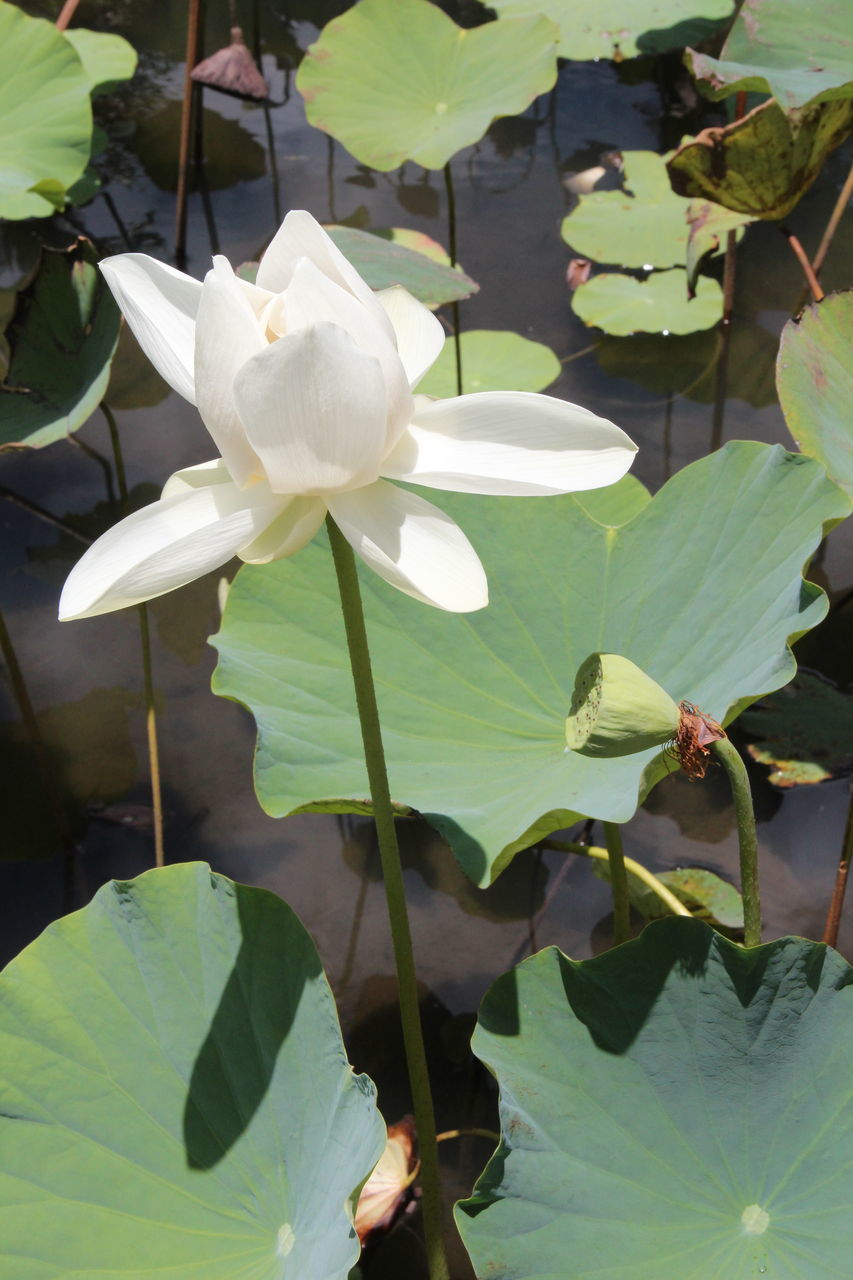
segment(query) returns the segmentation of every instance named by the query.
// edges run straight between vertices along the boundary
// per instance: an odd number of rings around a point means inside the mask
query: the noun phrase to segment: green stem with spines
[[[434,1112],[420,1017],[417,981],[402,869],[388,779],[357,569],[353,550],[329,515],[326,522],[338,582],[361,731],[380,856],[397,973],[400,1014],[420,1152],[423,1223],[430,1280],[448,1280],[449,1274],[442,1233],[441,1197]]]

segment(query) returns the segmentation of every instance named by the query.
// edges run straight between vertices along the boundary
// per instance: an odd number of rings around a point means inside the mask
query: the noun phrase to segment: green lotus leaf
[[[598,1280],[762,1280],[844,1280],[853,1251],[850,1149],[853,1125],[848,1066],[853,1047],[851,966],[825,945],[790,937],[746,951],[696,920],[668,919],[650,924],[639,938],[594,959],[577,963],[549,947],[499,979],[483,1000],[472,1047],[501,1085],[501,1143],[469,1198],[457,1205],[456,1220],[478,1277],[512,1276],[517,1280],[566,1280],[595,1275]]]
[[[657,878],[697,918],[717,927],[732,930],[743,930],[743,905],[741,895],[733,885],[707,869],[695,867],[686,867],[654,872]],[[656,919],[671,914],[669,907],[645,882],[633,874],[629,865],[627,869],[628,889],[631,904],[638,913],[646,919]],[[608,860],[591,858],[593,873],[608,884],[611,878]]]
[[[696,279],[694,297],[689,297],[687,272],[679,267],[668,271],[654,272],[644,281],[619,273],[604,273],[594,276],[572,294],[572,306],[576,314],[588,325],[594,325],[613,335],[624,336],[636,333],[658,333],[683,334],[709,328],[720,320],[723,310],[722,289],[716,280],[706,277]]]
[[[785,687],[751,707],[739,720],[739,727],[747,736],[749,753],[757,762],[771,767],[770,782],[782,788],[819,782],[853,772],[853,696],[840,690],[817,674],[803,670]]]
[[[732,0],[613,0],[599,0],[595,7],[573,4],[566,0],[490,0],[489,7],[495,10],[500,18],[544,14],[559,26],[558,56],[573,60],[588,60],[610,58],[619,61],[642,54],[652,54],[683,47],[686,43],[698,43],[709,37],[732,12]]]
[[[327,25],[303,58],[295,83],[305,100],[308,122],[338,139],[357,160],[379,170],[392,170],[409,158],[430,169],[441,169],[457,151],[480,140],[494,117],[520,114],[536,97],[552,88],[556,78],[556,28],[541,15],[462,30],[435,5],[422,0],[363,0]]]
[[[683,264],[688,240],[687,215],[690,201],[675,194],[671,187],[664,157],[650,151],[623,152],[624,190],[594,192],[580,196],[577,207],[563,221],[561,231],[563,239],[579,254],[601,263],[612,263],[635,268],[669,267]]]
[[[404,286],[413,296],[432,308],[469,297],[480,287],[463,272],[420,251],[401,243],[398,237],[402,229],[391,229],[386,235],[381,232],[371,233],[350,227],[332,226],[326,228],[338,247],[372,288],[378,290],[397,284]],[[431,245],[436,243],[421,235],[421,240]]]
[[[702,197],[731,209],[757,218],[776,220],[786,216],[816,179],[829,152],[846,140],[853,122],[853,100],[826,101],[787,113],[771,98],[731,125],[704,129],[696,137],[683,143],[667,162],[673,188],[682,195]]]
[[[853,8],[843,0],[751,0],[738,15],[717,59],[687,48],[685,58],[704,95],[717,100],[741,89],[773,95],[783,109],[799,108],[807,103],[849,97],[853,94],[851,50],[853,43]]]
[[[12,219],[48,216],[65,204],[61,194],[81,176],[89,160],[92,136],[92,116],[89,80],[74,47],[49,21],[30,17],[11,2],[0,4],[0,218]]]
[[[510,331],[472,330],[460,334],[463,392],[468,393],[497,390],[541,392],[560,376],[561,368],[558,358],[549,347]],[[441,398],[456,396],[457,389],[455,342],[449,337],[436,362],[418,385],[417,392]]]
[[[12,446],[43,447],[78,429],[88,420],[105,394],[119,331],[119,311],[97,269],[93,246],[82,237],[65,252],[45,250],[41,268],[33,283],[18,294],[16,312],[5,333],[12,352],[5,382],[0,385],[0,450]]]
[[[724,252],[727,246],[729,233],[734,232],[736,241],[741,239],[747,225],[755,220],[751,215],[735,212],[706,200],[691,200],[688,205],[687,213],[688,233],[686,259],[689,286],[694,287],[701,261],[706,255]]]
[[[68,1276],[168,1280],[280,1280],[285,1275],[344,1280],[360,1252],[347,1206],[384,1148],[384,1128],[368,1078],[354,1076],[345,1058],[334,1003],[312,941],[290,909],[272,893],[235,884],[201,864],[183,864],[104,886],[87,908],[57,922],[8,966],[0,981],[0,1043],[5,1071],[0,1093],[0,1271],[19,1280],[46,1280]]]
[[[132,77],[136,69],[137,57],[135,50],[127,41],[118,35],[98,32],[82,28],[68,28],[64,34],[75,50],[81,62],[89,83],[90,92],[101,89]]]
[[[366,570],[362,586],[393,799],[418,810],[447,838],[466,873],[479,884],[489,884],[519,850],[583,815],[627,822],[643,794],[675,763],[655,749],[618,759],[590,759],[566,749],[565,726],[576,669],[593,650],[622,653],[658,681],[677,702],[685,698],[719,721],[790,679],[795,666],[787,641],[814,626],[827,611],[824,593],[802,579],[802,568],[822,538],[823,528],[846,515],[848,501],[815,461],[758,443],[736,442],[680,471],[653,499],[630,476],[612,488],[563,498],[517,499],[435,494],[471,538],[489,574],[491,604],[475,614],[451,615],[407,599]],[[369,811],[369,794],[334,572],[328,551],[319,539],[293,558],[240,570],[229,593],[221,630],[212,642],[220,653],[213,689],[250,707],[259,726],[254,785],[268,813]]]
[[[850,335],[853,330],[853,290],[827,296],[820,303],[807,306],[798,321],[789,321],[783,330],[776,369],[778,394],[788,428],[801,451],[823,463],[831,477],[853,497],[853,425],[850,410],[853,387],[853,355],[850,348]]]

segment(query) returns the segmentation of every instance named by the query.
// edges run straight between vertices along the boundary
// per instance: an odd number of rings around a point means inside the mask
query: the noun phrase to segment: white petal
[[[376,293],[377,298],[390,319],[396,335],[398,353],[407,374],[410,386],[414,387],[436,360],[445,342],[445,331],[436,316],[401,286],[394,286]]]
[[[281,502],[264,489],[259,501],[249,504],[249,495],[230,483],[221,483],[174,494],[130,515],[96,541],[71,572],[63,590],[59,614],[61,620],[89,617],[143,602],[185,584],[223,564],[262,533],[281,510]]]
[[[526,392],[487,392],[432,402],[417,409],[411,426],[382,464],[383,476],[452,491],[500,495],[544,495],[584,490],[612,484],[626,474],[637,448],[620,428],[583,408],[551,397]]]
[[[256,279],[257,286],[275,293],[284,291],[290,283],[297,263],[302,258],[309,258],[327,278],[344,288],[368,307],[383,315],[374,293],[316,220],[306,211],[296,210],[289,213],[262,257]],[[387,324],[388,337],[392,337],[391,325]]]
[[[324,521],[327,509],[322,499],[297,496],[288,500],[285,508],[259,537],[238,552],[239,558],[249,563],[267,563],[294,554],[312,540]]]
[[[375,309],[367,309],[350,293],[330,280],[308,259],[302,259],[296,266],[291,283],[283,296],[287,335],[325,320],[343,328],[363,351],[379,360],[386,386],[388,423],[387,448],[394,444],[410,421],[414,407],[406,371],[398,354],[393,335],[389,336],[385,326],[376,322]]]
[[[245,292],[225,259],[217,256],[213,269],[205,277],[196,322],[195,359],[196,402],[203,421],[219,450],[234,481],[242,488],[262,471],[260,461],[248,441],[236,407],[233,388],[235,376],[249,358],[267,346],[260,324]]]
[[[418,600],[452,612],[469,612],[485,607],[488,602],[488,591],[485,573],[476,553],[459,526],[442,511],[418,496],[381,480],[371,486],[329,498],[330,513],[343,534],[366,563],[390,584]]]
[[[169,385],[191,403],[195,403],[194,370],[195,321],[202,290],[200,282],[146,255],[133,253],[118,255],[104,259],[99,266],[128,324],[146,355]]]
[[[375,481],[385,448],[386,396],[380,362],[360,351],[351,337],[337,325],[322,323],[277,340],[245,363],[235,379],[235,400],[248,437],[262,463],[271,488],[279,494],[317,495]]]
[[[231,483],[231,477],[224,462],[220,457],[210,461],[179,470],[167,479],[161,494],[161,498],[171,497],[178,493],[183,493],[215,484]]]

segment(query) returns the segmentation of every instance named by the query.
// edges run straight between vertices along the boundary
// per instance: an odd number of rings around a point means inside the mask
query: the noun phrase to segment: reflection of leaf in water
[[[112,410],[123,410],[157,406],[169,395],[170,389],[143,352],[128,326],[123,323],[116,353],[113,360],[110,379],[105,398]]]
[[[171,592],[148,603],[148,609],[155,620],[160,641],[188,666],[195,666],[200,662],[207,648],[208,637],[217,627],[220,615],[217,591],[223,572],[221,568],[188,584],[178,592]]]
[[[266,151],[238,121],[225,117],[206,107],[202,114],[204,153],[204,175],[209,190],[225,189],[240,182],[252,181],[263,177],[267,170]],[[175,191],[177,184],[177,138],[179,133],[181,105],[179,101],[171,101],[157,111],[140,119],[135,136],[135,150],[149,178],[164,191]]]
[[[696,402],[710,404],[714,402],[718,335],[714,330],[687,335],[664,335],[640,334],[623,337],[608,334],[599,341],[595,354],[600,367],[611,376],[629,379],[661,395],[684,395]],[[727,383],[728,395],[760,408],[776,402],[774,371],[777,345],[776,339],[756,322],[744,317],[733,327],[730,342]]]
[[[463,913],[497,923],[512,920],[523,920],[536,913],[544,904],[549,869],[543,859],[537,860],[533,848],[519,853],[501,877],[486,889],[477,889],[463,872],[445,841],[422,818],[397,823],[403,869],[416,872],[431,891],[445,894],[454,899]],[[356,876],[377,882],[381,881],[381,868],[372,825],[361,823],[343,846],[343,862]]]
[[[72,816],[74,828],[80,827],[86,806],[93,801],[107,803],[125,795],[137,780],[138,768],[128,723],[129,713],[141,705],[141,697],[123,688],[95,689],[81,699],[38,712],[38,724],[46,749],[48,766]],[[7,761],[0,773],[0,803],[4,816],[0,860],[50,856],[57,851],[56,829],[44,795],[36,755],[24,727],[19,722],[0,722],[0,740]]]

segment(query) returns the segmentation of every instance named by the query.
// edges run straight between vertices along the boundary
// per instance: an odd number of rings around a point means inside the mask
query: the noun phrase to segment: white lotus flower
[[[450,611],[472,611],[487,605],[486,574],[461,528],[438,508],[390,481],[398,480],[446,490],[497,495],[544,495],[605,486],[623,476],[636,448],[619,428],[584,409],[550,397],[518,392],[473,394],[435,402],[411,392],[441,351],[445,336],[438,320],[400,286],[374,294],[309,213],[291,212],[263,256],[254,285],[239,279],[225,259],[217,257],[203,284],[143,254],[122,254],[100,263],[107,281],[143,350],[173,388],[196,405],[221,457],[172,475],[158,501],[121,521],[89,549],[66,581],[60,604],[61,619],[81,618],[140,603],[187,583],[237,556],[256,564],[293,554],[315,536],[328,511],[357,554],[385,580],[411,596]]]

